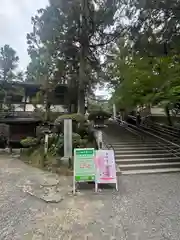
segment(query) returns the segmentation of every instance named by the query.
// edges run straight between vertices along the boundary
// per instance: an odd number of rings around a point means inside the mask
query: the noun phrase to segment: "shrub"
[[[94,140],[94,134],[93,130],[89,125],[88,127],[85,125],[83,126],[78,129],[78,133],[81,137],[83,139],[87,139],[89,143],[90,142],[93,142]]]
[[[88,140],[86,139],[80,139],[79,143],[77,144],[76,148],[86,148],[88,143]]]
[[[49,151],[53,156],[58,155],[63,156],[64,150],[64,136],[62,133],[59,137],[58,135],[56,142],[54,142],[51,146],[49,143]],[[75,148],[82,147],[86,147],[88,141],[86,140],[88,139],[81,139],[81,136],[79,134],[75,133],[73,133],[72,136],[72,146],[73,150]]]
[[[26,137],[28,138],[21,140],[21,145],[26,148],[31,147],[37,146],[39,142],[37,138],[30,137]]]
[[[73,119],[71,120],[77,123],[80,123],[85,121],[85,116],[81,114],[64,114],[66,115],[59,116],[55,121],[55,125],[58,125],[64,122],[65,119]]]
[[[81,114],[66,114],[61,116],[56,119],[54,124],[56,129],[56,132],[60,132],[59,133],[64,131],[64,120],[67,119],[72,119],[72,126],[73,132],[77,132],[78,126],[78,125],[82,125],[85,121],[85,116]]]
[[[33,149],[35,150],[31,153],[29,160],[30,158],[30,162],[32,166],[37,167],[43,168],[45,164],[44,153],[44,148],[41,146],[40,145],[37,149]]]
[[[77,132],[78,127],[79,123],[81,125],[85,120],[85,119],[84,115],[78,114],[65,114],[67,115],[63,115],[57,118],[54,123],[55,127],[54,127],[56,132],[59,133],[63,133],[64,131],[64,120],[67,119],[72,119],[72,128],[73,132]]]
[[[49,147],[50,146],[57,143],[59,135],[58,137],[58,134],[51,134],[50,136],[49,134],[48,143]]]
[[[87,138],[89,133],[88,130],[88,128],[87,127],[83,125],[84,126],[80,126],[80,128],[78,128],[77,132],[81,137],[82,138]]]

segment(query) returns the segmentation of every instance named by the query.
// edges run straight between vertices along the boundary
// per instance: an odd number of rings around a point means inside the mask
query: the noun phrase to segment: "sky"
[[[4,45],[4,44],[8,44],[13,48],[15,49],[20,59],[20,69],[25,70],[27,65],[28,65],[29,60],[27,52],[26,35],[27,33],[32,31],[31,18],[36,13],[37,9],[45,7],[48,3],[48,0],[0,0],[1,7],[0,8],[0,47]]]

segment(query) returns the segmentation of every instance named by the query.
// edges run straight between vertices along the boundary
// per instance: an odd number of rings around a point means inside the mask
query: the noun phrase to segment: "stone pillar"
[[[72,149],[73,151],[72,146],[73,148],[72,143],[72,119],[65,119],[64,122],[64,157],[62,159],[65,164],[71,165],[72,153]]]
[[[113,118],[116,119],[116,106],[117,105],[113,104]]]

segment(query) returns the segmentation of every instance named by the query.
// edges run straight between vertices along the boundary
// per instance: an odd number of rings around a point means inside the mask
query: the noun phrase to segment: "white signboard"
[[[72,156],[72,119],[65,119],[64,122],[64,157],[67,158],[71,158]]]
[[[116,171],[115,159],[114,152],[113,150],[97,150],[96,153],[95,161],[96,169],[96,190],[97,192],[98,184],[104,184],[102,183],[111,184],[115,184],[116,186],[116,190],[118,190],[117,180]]]

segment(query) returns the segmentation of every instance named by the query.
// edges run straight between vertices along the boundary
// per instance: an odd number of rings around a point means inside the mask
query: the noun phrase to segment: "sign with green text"
[[[86,148],[82,149],[74,149],[74,188],[74,193],[75,191],[75,182],[84,182],[95,181],[95,172],[96,174],[95,168],[95,164],[94,160],[95,154],[95,150],[92,148]]]

